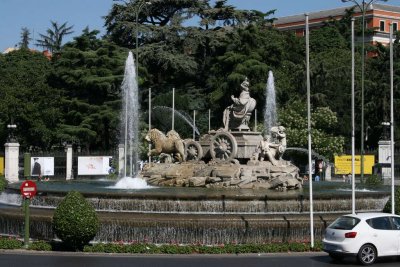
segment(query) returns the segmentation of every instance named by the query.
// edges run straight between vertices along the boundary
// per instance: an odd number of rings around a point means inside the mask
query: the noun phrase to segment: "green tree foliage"
[[[118,139],[119,113],[121,109],[120,96],[120,86],[122,81],[124,70],[124,62],[127,56],[127,51],[118,47],[110,42],[96,38],[98,31],[90,31],[87,27],[83,33],[65,46],[59,58],[54,64],[54,71],[49,80],[51,85],[64,91],[64,98],[60,105],[64,115],[57,135],[60,140],[65,140],[74,142],[78,142],[87,149],[92,148],[108,150],[116,145],[116,140]]]
[[[30,32],[28,28],[24,27],[21,30],[21,40],[19,44],[19,47],[23,49],[28,49],[29,47],[29,42],[33,39],[30,36]]]
[[[51,147],[56,141],[54,129],[56,129],[61,117],[59,108],[60,96],[60,92],[49,86],[47,82],[47,77],[52,70],[52,66],[50,61],[40,53],[28,51],[30,50],[21,49],[4,55],[0,55],[0,108],[2,112],[0,114],[0,135],[1,139],[0,142],[5,143],[6,133],[6,125],[13,120],[17,124],[16,135],[22,147],[27,147],[32,146],[47,149]]]
[[[53,229],[56,234],[65,244],[68,247],[75,250],[82,250],[84,246],[88,244],[95,236],[99,228],[99,221],[96,212],[91,204],[77,191],[70,191],[58,206],[55,211],[53,217]]]
[[[6,187],[8,183],[8,182],[5,178],[4,176],[0,176],[0,192],[4,191],[4,190]]]
[[[377,143],[382,138],[389,138],[389,129],[382,125],[382,122],[386,122],[390,121],[390,51],[388,47],[378,44],[371,52],[375,53],[377,56],[373,58],[369,58],[367,62],[365,90],[365,111],[366,125],[370,127],[369,136],[366,143],[370,146]],[[400,103],[400,94],[398,89],[398,85],[400,80],[400,65],[398,61],[400,57],[400,35],[397,34],[396,39],[393,45],[394,62],[393,66],[394,72],[394,122],[399,121],[400,117],[398,110]],[[399,133],[400,127],[398,123],[395,123],[395,140],[399,140]]]
[[[395,193],[395,198],[394,196],[395,202],[395,214],[400,215],[400,187],[398,186],[396,186]],[[390,213],[392,212],[392,203],[391,199],[389,199],[386,204],[383,210],[383,212]]]
[[[335,136],[331,134],[338,125],[338,121],[335,113],[331,111],[329,107],[316,107],[311,114],[311,124],[312,130],[311,134],[312,138],[312,149],[318,153],[332,160],[333,156],[343,152],[344,144],[344,138],[340,136]],[[307,108],[305,102],[296,101],[289,104],[280,111],[279,116],[280,123],[286,127],[288,143],[289,147],[308,147],[308,135],[307,128],[308,124],[307,115]]]
[[[63,39],[66,36],[74,32],[72,30],[73,26],[67,26],[67,22],[64,23],[60,25],[57,22],[51,21],[51,28],[47,28],[46,34],[39,34],[41,38],[37,40],[37,45],[49,50],[52,53],[58,53],[61,51]]]

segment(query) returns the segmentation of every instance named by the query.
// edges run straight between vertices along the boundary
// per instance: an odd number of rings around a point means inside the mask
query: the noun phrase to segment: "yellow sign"
[[[3,176],[4,174],[4,157],[0,157],[0,175]]]
[[[351,155],[343,155],[341,156],[335,156],[335,174],[348,174],[352,173],[352,159]],[[375,156],[373,155],[364,155],[364,174],[372,174],[372,169],[375,162]],[[361,156],[356,154],[355,159],[355,174],[360,174],[361,172],[360,161],[361,163]]]

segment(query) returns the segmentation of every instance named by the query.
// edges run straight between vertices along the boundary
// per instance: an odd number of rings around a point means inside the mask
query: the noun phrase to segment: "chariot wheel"
[[[237,143],[235,138],[231,133],[225,132],[219,132],[214,135],[211,139],[210,149],[210,153],[213,160],[217,160],[228,161],[235,159],[235,158],[237,154]]]
[[[185,141],[185,159],[186,161],[191,160],[198,160],[202,159],[203,155],[203,150],[200,144],[196,141],[192,140],[187,140],[189,141]]]

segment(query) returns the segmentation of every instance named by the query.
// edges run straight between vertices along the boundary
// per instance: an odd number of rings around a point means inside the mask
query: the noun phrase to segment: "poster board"
[[[0,157],[0,175],[3,176],[4,174],[4,157]]]
[[[335,174],[344,174],[346,175],[352,173],[352,156],[350,155],[343,155],[339,156],[335,156],[334,162],[335,164]],[[372,174],[374,163],[375,165],[375,156],[373,155],[364,155],[364,174]],[[361,156],[356,154],[355,159],[355,174],[361,174]]]
[[[108,175],[110,170],[109,161],[112,157],[113,156],[85,156],[81,157],[78,157],[78,175]]]
[[[31,171],[30,175],[33,177],[44,176],[54,176],[54,157],[31,157]]]

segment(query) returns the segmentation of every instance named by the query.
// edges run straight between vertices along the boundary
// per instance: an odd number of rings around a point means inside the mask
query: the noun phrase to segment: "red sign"
[[[23,197],[27,198],[31,198],[35,196],[37,191],[36,183],[32,181],[28,180],[24,181],[23,181],[20,187],[20,190]]]

